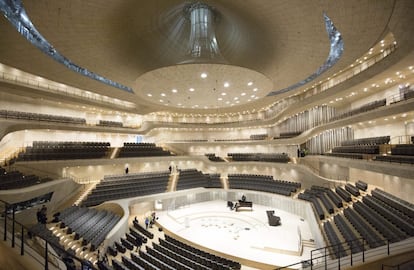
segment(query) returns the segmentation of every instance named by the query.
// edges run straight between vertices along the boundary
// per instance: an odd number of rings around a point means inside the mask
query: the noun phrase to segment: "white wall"
[[[383,120],[381,123],[373,120],[371,124],[365,123],[362,125],[357,124],[353,125],[354,131],[354,139],[373,137],[382,136],[389,136],[392,138],[406,135],[410,134],[414,134],[414,127],[412,132],[407,134],[406,128],[406,124],[404,122],[401,118],[394,119],[390,117],[386,124]]]

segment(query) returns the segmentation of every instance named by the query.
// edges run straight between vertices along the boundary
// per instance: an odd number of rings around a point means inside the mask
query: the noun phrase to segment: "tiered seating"
[[[250,140],[266,140],[268,138],[268,134],[252,134],[254,135],[250,135]]]
[[[178,190],[188,189],[192,188],[201,187],[207,187],[208,185],[209,180],[208,176],[204,175],[202,172],[195,169],[188,169],[186,170],[179,170],[179,176],[176,188]]]
[[[379,145],[386,144],[390,143],[390,136],[378,136],[380,137],[375,137],[355,139],[351,140],[342,141],[340,146],[335,147],[332,149],[332,153],[326,153],[326,155],[333,156],[349,158],[358,159],[363,159],[363,155],[378,155],[380,150]]]
[[[217,162],[224,162],[226,161],[222,158],[218,156],[217,156],[213,153],[209,153],[205,154],[210,161]]]
[[[362,251],[363,251],[363,244],[359,238],[360,238],[350,227],[343,216],[339,214],[334,216],[334,222],[343,237],[350,247],[352,253],[358,253]]]
[[[339,146],[335,147],[332,149],[332,153],[350,153],[355,154],[353,153],[366,154],[379,154],[379,145],[357,145],[351,146],[353,145],[350,145],[346,146]]]
[[[351,159],[362,159],[365,157],[361,154],[357,154],[345,153],[337,153],[333,152],[331,153],[324,153],[324,155],[334,157],[353,158]]]
[[[330,214],[334,213],[334,205],[330,199],[329,200],[330,197],[327,192],[331,190],[328,188],[317,186],[313,186],[312,185],[311,190],[315,192],[315,196],[319,198],[322,202],[325,208]],[[333,193],[332,193],[336,201],[337,202],[336,205],[342,205],[342,201]],[[341,201],[339,202],[338,203],[338,198]]]
[[[222,188],[222,182],[221,184],[220,174],[208,174],[208,178],[207,187],[210,188]]]
[[[331,246],[332,252],[335,258],[338,258],[347,256],[347,253],[346,253],[342,243],[338,237],[331,223],[330,222],[326,222],[323,224],[323,228]]]
[[[373,137],[356,139],[343,141],[341,143],[342,146],[364,145],[376,145],[389,144],[390,140],[390,136],[380,136],[378,137]]]
[[[345,240],[342,246],[338,245],[337,249],[332,252],[334,256],[340,254],[342,249],[349,250],[353,253],[358,253],[368,248],[374,248],[384,245],[388,242],[396,242],[404,240],[414,235],[414,217],[412,216],[414,208],[413,205],[381,190],[376,189],[371,192],[373,195],[364,195],[361,200],[355,202],[343,211],[344,216],[340,212],[335,215],[333,221],[329,220],[325,222],[324,227],[327,237],[331,245],[335,245],[340,242],[339,237],[335,232],[335,225]],[[358,182],[366,185],[360,186],[366,190],[367,186],[363,181]],[[363,246],[365,241],[368,245],[368,247]],[[361,241],[360,236],[364,238],[364,242]],[[339,189],[345,192],[347,192],[343,189]],[[345,248],[347,244],[349,248]]]
[[[347,191],[353,195],[353,196],[358,197],[360,194],[359,190],[353,185],[349,183],[348,182],[345,186],[346,191]]]
[[[115,127],[123,127],[123,123],[122,122],[114,121],[103,120],[99,120],[99,123],[98,121],[97,126]]]
[[[403,200],[389,193],[384,191],[377,188],[371,192],[374,197],[379,199],[384,202],[395,208],[412,218],[414,218],[414,206],[413,204]]]
[[[372,226],[379,232],[381,233],[383,237],[391,242],[396,242],[402,240],[406,238],[406,234],[400,230],[375,211],[365,204],[359,201],[353,204],[353,209],[357,212]]]
[[[145,173],[119,175],[107,176],[95,187],[82,204],[84,206],[94,206],[106,201],[141,196],[165,192],[169,178],[169,171],[165,172]]]
[[[153,249],[157,251],[163,254],[164,254],[170,258],[172,258],[178,262],[180,262],[191,269],[198,269],[203,270],[212,269],[203,265],[202,264],[201,258],[200,256],[198,261],[197,259],[199,258],[192,260],[192,259],[185,256],[186,255],[175,251],[174,252],[174,248],[170,249],[165,246],[165,243],[164,245],[153,243]],[[163,241],[165,240],[160,239]]]
[[[140,233],[144,235],[150,239],[153,239],[154,237],[153,233],[149,231],[142,226],[136,221],[134,219],[133,224],[134,228],[138,230]],[[146,242],[146,240],[143,241]]]
[[[14,111],[6,110],[0,110],[0,117],[4,118],[28,120],[38,121],[57,122],[61,123],[80,124],[86,124],[86,120],[84,118],[72,117],[56,115],[45,114],[33,113]]]
[[[331,120],[333,121],[356,115],[362,113],[381,107],[386,105],[386,99],[381,99],[383,100],[378,100],[364,105],[360,107],[338,115],[334,116]]]
[[[52,233],[52,231],[47,228],[44,224],[38,223],[36,225],[32,226],[29,230],[30,235],[34,236],[38,236],[54,246],[55,251],[59,253],[60,254],[62,254],[65,249],[59,242],[59,238]]]
[[[365,240],[368,244],[370,248],[373,248],[381,246],[385,244],[385,241],[381,239],[377,233],[369,226],[367,226],[367,224],[359,214],[354,210],[350,208],[346,208],[344,211],[344,215],[352,225],[359,233]]]
[[[290,196],[292,192],[296,192],[298,188],[300,188],[301,184],[297,182],[293,182],[273,179],[273,176],[260,175],[244,174],[229,174],[228,177],[229,184],[229,188],[234,189],[243,189],[260,191],[274,193],[283,195]]]
[[[112,229],[120,219],[118,215],[104,210],[100,210],[85,208],[83,208],[76,206],[68,207],[58,215],[56,215],[57,220],[61,222],[60,226],[61,228],[68,227],[67,232],[69,234],[75,232],[75,240],[83,238],[82,244],[85,245],[91,243],[91,250],[95,250],[104,240],[106,236]]]
[[[58,142],[38,141],[34,141],[32,147],[26,147],[25,152],[19,153],[18,160],[21,161],[48,160],[55,160],[78,159],[90,159],[101,158],[105,157],[109,149],[110,144],[106,142]]]
[[[406,91],[408,92],[404,93],[404,98],[405,100],[409,99],[414,98],[414,92],[413,90],[409,90],[411,91]]]
[[[122,256],[122,262],[127,269],[132,270],[144,270],[146,269],[142,267],[131,259],[125,256]]]
[[[355,185],[357,188],[363,191],[367,191],[368,185],[368,184],[360,180],[358,180]]]
[[[227,153],[228,157],[231,157],[233,161],[250,161],[269,162],[273,162],[286,163],[290,161],[288,154],[284,153],[271,153],[273,154],[265,153]]]
[[[138,157],[159,156],[170,156],[172,155],[170,151],[163,150],[163,148],[157,146],[153,143],[124,143],[124,145],[120,150],[118,157]]]
[[[303,132],[301,131],[295,131],[293,132],[282,132],[278,135],[280,136],[275,138],[276,139],[281,139],[292,138],[298,136]]]
[[[397,162],[401,163],[414,164],[414,144],[398,144],[400,145],[396,145],[391,148],[391,155],[383,156],[376,156],[375,160],[380,161]]]
[[[164,247],[189,259],[199,262],[203,265],[208,267],[210,269],[240,269],[241,267],[240,263],[221,257],[206,252],[193,247],[182,242],[167,235],[165,235],[165,240],[160,239],[160,245]]]
[[[351,194],[345,190],[341,187],[336,187],[335,190],[338,195],[345,201],[347,202],[351,202],[352,200]]]
[[[14,189],[27,187],[36,184],[43,182],[38,178],[40,177],[33,175],[23,175],[21,172],[17,171],[6,172],[5,168],[0,167],[0,190]]]
[[[322,207],[320,201],[318,200],[318,196],[321,196],[322,193],[319,191],[310,189],[306,189],[304,192],[299,194],[298,197],[299,199],[304,200],[311,202],[318,217],[321,220],[325,219],[325,212]]]
[[[338,157],[346,158],[357,159],[363,159],[363,155],[362,154],[354,153],[355,154],[351,153],[341,153],[333,152],[331,153],[324,153],[324,155]]]
[[[366,196],[363,198],[363,202],[378,213],[389,221],[403,230],[407,235],[414,236],[414,226],[412,225],[414,220],[413,218],[406,215],[400,211],[383,201],[375,197],[371,196]]]

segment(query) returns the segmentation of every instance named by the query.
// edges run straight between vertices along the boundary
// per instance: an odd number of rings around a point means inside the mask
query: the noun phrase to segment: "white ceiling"
[[[134,95],[79,75],[51,59],[20,36],[5,18],[0,18],[0,62],[33,74],[99,94],[135,103],[137,113],[147,113],[152,111],[207,112],[213,108],[235,113],[250,108],[260,108],[282,97],[264,97],[267,92],[284,88],[303,80],[318,69],[325,61],[329,52],[329,42],[323,20],[323,11],[327,14],[341,33],[345,44],[344,54],[336,65],[318,79],[325,78],[346,67],[363,55],[389,32],[393,32],[401,53],[394,54],[393,61],[398,61],[413,50],[414,24],[412,20],[414,1],[394,0],[340,0],[336,1],[322,0],[255,0],[233,1],[227,0],[207,1],[219,14],[216,33],[222,55],[231,65],[251,70],[250,74],[262,76],[263,81],[259,88],[264,90],[255,101],[248,101],[240,94],[249,90],[241,90],[248,76],[239,71],[232,85],[238,87],[228,91],[228,100],[238,97],[239,103],[225,104],[226,100],[219,100],[222,90],[212,90],[226,79],[220,69],[213,67],[208,70],[210,83],[200,82],[196,75],[202,70],[187,70],[176,65],[181,60],[188,37],[188,25],[176,26],[185,1],[171,0],[137,1],[131,0],[121,1],[113,0],[33,0],[22,2],[33,24],[57,50],[76,64],[134,89]],[[169,102],[160,102],[161,94],[168,92]],[[174,73],[177,67],[184,70],[185,76]],[[194,93],[183,92],[194,83]],[[178,89],[177,95],[173,95],[171,89]],[[149,89],[155,98],[147,97]],[[174,82],[167,79],[174,76]]]

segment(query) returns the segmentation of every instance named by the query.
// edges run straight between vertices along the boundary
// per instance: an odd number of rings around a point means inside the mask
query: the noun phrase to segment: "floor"
[[[249,262],[253,265],[258,262],[276,266],[282,266],[292,264],[305,259],[309,256],[308,248],[302,246],[301,239],[312,239],[311,231],[306,221],[297,216],[290,213],[260,205],[254,205],[253,210],[247,209],[237,212],[227,207],[227,202],[219,200],[188,205],[176,210],[157,212],[159,225],[170,232],[188,241],[234,258],[240,258],[245,262]],[[265,210],[275,210],[275,215],[280,216],[282,222],[281,226],[269,226]]]

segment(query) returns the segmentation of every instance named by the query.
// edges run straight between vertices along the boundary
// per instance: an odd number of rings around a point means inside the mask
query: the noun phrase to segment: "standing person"
[[[145,224],[147,230],[148,228],[149,223],[149,219],[147,216],[145,219]]]
[[[129,169],[130,168],[126,167],[125,172],[125,174],[128,174],[129,173]]]
[[[141,237],[137,237],[137,242],[136,240],[137,247],[136,252],[138,252],[140,250],[143,243],[142,238]]]
[[[43,205],[40,211],[40,221],[42,224],[46,224],[47,220],[47,209],[45,205]]]

